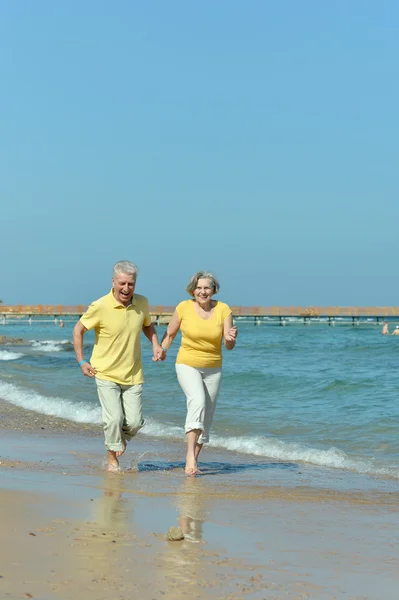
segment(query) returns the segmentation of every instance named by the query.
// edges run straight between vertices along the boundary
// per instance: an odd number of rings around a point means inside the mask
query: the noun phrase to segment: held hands
[[[88,377],[92,378],[96,375],[97,371],[95,368],[90,365],[90,363],[86,362],[85,362],[81,365],[81,369],[84,375]]]
[[[234,326],[230,328],[225,336],[225,340],[229,342],[232,342],[236,340],[238,334],[237,329],[238,328]]]
[[[154,346],[153,351],[153,356],[152,360],[155,362],[157,362],[164,361],[166,357],[166,352],[162,347],[158,345],[159,346]]]

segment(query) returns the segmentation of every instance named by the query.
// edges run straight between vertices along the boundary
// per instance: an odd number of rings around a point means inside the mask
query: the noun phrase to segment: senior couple
[[[221,378],[222,356],[221,348],[223,339],[226,350],[234,349],[238,329],[233,325],[232,310],[224,303],[212,298],[219,290],[219,283],[211,273],[203,271],[196,273],[190,280],[186,290],[191,298],[178,304],[160,344],[155,328],[151,321],[147,297],[135,293],[138,268],[130,261],[120,261],[113,266],[112,289],[108,294],[93,302],[73,329],[73,341],[77,362],[85,376],[95,379],[102,410],[102,417],[109,471],[119,470],[119,457],[126,451],[126,444],[143,427],[142,406],[143,374],[141,354],[140,336],[142,330],[153,346],[153,361],[163,361],[172,342],[180,328],[182,335],[181,345],[176,360],[176,371],[178,380],[187,400],[187,413],[185,425],[187,448],[185,471],[186,475],[195,475],[198,471],[197,461],[204,443],[209,440],[209,432],[214,414]],[[90,362],[84,358],[84,334],[92,328],[95,332],[95,342]]]

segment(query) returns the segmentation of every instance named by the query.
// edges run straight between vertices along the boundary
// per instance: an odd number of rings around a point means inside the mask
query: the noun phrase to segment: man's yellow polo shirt
[[[88,330],[95,329],[95,342],[90,362],[97,371],[96,378],[112,381],[121,385],[131,385],[142,384],[144,380],[142,367],[140,338],[142,327],[151,325],[148,301],[146,297],[137,294],[133,295],[132,302],[127,308],[116,302],[112,291],[92,303],[80,320],[83,326]]]

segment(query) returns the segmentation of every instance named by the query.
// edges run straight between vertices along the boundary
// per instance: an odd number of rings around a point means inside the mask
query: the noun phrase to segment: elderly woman
[[[221,348],[223,338],[225,348],[230,351],[236,344],[237,330],[233,325],[232,312],[228,305],[212,298],[219,290],[219,283],[211,272],[200,271],[192,277],[186,289],[193,298],[182,302],[177,306],[162,340],[162,348],[167,351],[180,328],[182,335],[181,344],[176,360],[176,371],[178,380],[187,400],[187,414],[185,426],[187,445],[187,451],[185,471],[186,475],[195,475],[198,471],[197,461],[204,442],[209,442],[209,432],[214,414],[222,373],[222,355]]]

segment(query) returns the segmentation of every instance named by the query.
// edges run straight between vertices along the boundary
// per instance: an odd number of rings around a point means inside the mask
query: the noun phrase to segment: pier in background
[[[314,323],[324,323],[330,326],[351,323],[354,327],[363,324],[378,324],[384,321],[399,321],[399,307],[344,307],[332,306],[328,307],[276,306],[265,307],[261,306],[231,306],[235,322],[246,322],[258,325],[264,324],[285,326],[293,324],[310,325]],[[82,305],[71,306],[65,305],[0,305],[0,324],[5,325],[26,319],[30,323],[62,320],[66,321],[77,320],[86,310],[88,306]],[[174,311],[174,306],[155,305],[150,307],[150,312],[153,322],[160,324],[167,324]]]

